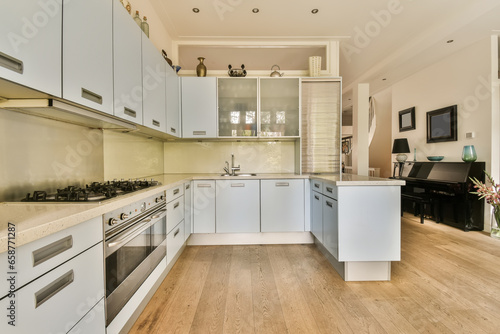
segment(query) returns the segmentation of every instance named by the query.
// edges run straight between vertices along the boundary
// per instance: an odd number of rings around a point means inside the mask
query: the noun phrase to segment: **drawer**
[[[182,221],[176,226],[174,228],[167,236],[167,265],[170,263],[184,243],[184,222]]]
[[[82,334],[86,333],[99,334],[105,334],[106,332],[105,316],[104,309],[104,297],[100,302],[93,307],[67,334]]]
[[[166,190],[166,202],[168,203],[184,194],[184,184],[181,184],[176,187],[171,188]]]
[[[313,191],[316,191],[321,193],[323,190],[323,185],[321,181],[315,180],[311,180],[311,187]]]
[[[20,287],[59,265],[99,242],[103,240],[103,228],[101,215],[90,220],[21,246],[16,249],[16,266],[17,278],[16,287]],[[9,289],[8,282],[2,279],[0,285],[0,298],[6,295]],[[0,253],[0,263],[7,264],[7,252]]]
[[[331,185],[333,184],[323,183],[323,190],[322,192],[324,195],[334,199],[338,199],[337,192],[337,186]]]
[[[13,299],[8,297],[0,300],[0,307],[5,311],[14,300],[16,309],[16,320],[15,327],[8,325],[7,321],[0,321],[0,333],[66,333],[104,297],[103,268],[103,246],[102,242],[18,290]]]
[[[169,232],[183,220],[184,220],[184,197],[182,196],[168,203],[167,204],[167,233]]]

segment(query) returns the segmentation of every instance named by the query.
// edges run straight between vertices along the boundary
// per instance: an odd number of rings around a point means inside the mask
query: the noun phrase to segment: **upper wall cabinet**
[[[217,92],[217,82],[215,77],[183,77],[181,90],[182,92],[182,118],[183,138],[214,138],[218,135],[216,133],[217,111],[217,100],[216,96]]]
[[[109,114],[113,114],[113,103],[112,24],[112,1],[94,0],[64,0],[63,32],[63,98]]]
[[[45,2],[22,0],[3,1],[1,6],[5,6],[0,24],[0,77],[38,90],[56,96],[61,97],[61,40],[62,6],[59,1]]]
[[[118,0],[113,0],[113,62],[114,84],[114,115],[134,122],[139,124],[143,124],[142,97],[142,81],[141,30]]]
[[[166,61],[147,37],[143,34],[142,39],[142,58],[143,64],[142,68],[143,84],[143,125],[159,131],[166,132],[166,82],[165,78],[166,72]]]
[[[172,136],[181,137],[180,98],[180,79],[175,71],[171,67],[167,65],[166,68],[166,95],[167,123],[167,127],[166,132]]]

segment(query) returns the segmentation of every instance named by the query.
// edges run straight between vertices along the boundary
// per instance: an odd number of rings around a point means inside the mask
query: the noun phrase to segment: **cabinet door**
[[[257,137],[257,78],[219,78],[217,91],[218,101],[218,137]]]
[[[260,78],[260,137],[279,137],[283,136],[290,137],[300,137],[300,82],[298,78]]]
[[[216,98],[216,77],[183,77],[181,82],[182,86],[182,132],[183,138],[216,138],[216,131],[217,114],[216,107],[217,103]]]
[[[142,99],[142,70],[141,39],[142,31],[134,21],[119,1],[113,0],[113,56],[114,92],[114,115],[119,117],[139,124],[143,124]]]
[[[85,333],[100,334],[105,334],[106,332],[105,316],[104,311],[104,298],[103,298],[84,316],[67,334],[81,334]]]
[[[171,262],[181,248],[184,243],[184,233],[185,235],[184,226],[184,222],[182,221],[169,232],[167,236],[167,266]]]
[[[193,233],[215,233],[215,218],[216,200],[215,181],[210,180],[194,181],[193,212],[193,220],[194,228]]]
[[[304,217],[305,211],[304,204],[304,180],[298,179],[286,179],[282,180],[261,180],[261,232],[281,232],[304,231]]]
[[[112,52],[112,2],[99,0],[64,0],[63,30],[63,98],[109,114],[113,114],[113,75]]]
[[[311,192],[312,210],[312,224],[311,231],[315,237],[320,241],[318,242],[324,243],[323,236],[323,213],[322,215],[323,207],[323,195],[317,192],[313,191]]]
[[[181,137],[180,98],[180,79],[175,71],[171,67],[167,65],[166,68],[166,107],[167,127],[166,132],[171,135],[177,137]]]
[[[216,233],[245,233],[260,232],[259,189],[260,191],[259,180],[216,180]]]
[[[338,201],[325,196],[323,196],[323,244],[328,251],[338,260],[339,237],[338,222]]]
[[[142,57],[143,65],[142,69],[143,81],[143,125],[159,131],[166,132],[166,82],[165,78],[166,68],[166,62],[157,49],[147,37],[143,34],[142,39]]]
[[[61,98],[61,44],[62,6],[60,2],[55,1],[42,3],[37,1],[26,0],[2,1],[3,10],[2,21],[0,25],[0,77],[44,92]]]
[[[187,182],[186,184],[185,182],[184,197],[184,220],[185,226],[184,230],[185,234],[184,236],[184,240],[187,240],[190,235],[192,231],[192,195],[191,182]]]

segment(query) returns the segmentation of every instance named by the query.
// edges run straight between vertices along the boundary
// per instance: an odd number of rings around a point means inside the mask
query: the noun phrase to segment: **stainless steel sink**
[[[225,173],[226,174],[221,174],[221,176],[229,176],[227,177],[231,176],[242,177],[257,176],[257,174],[253,173],[240,173],[233,175]]]

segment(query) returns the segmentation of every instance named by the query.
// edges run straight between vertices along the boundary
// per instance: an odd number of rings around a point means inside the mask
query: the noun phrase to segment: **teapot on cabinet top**
[[[272,71],[276,66],[278,69],[279,70],[274,70],[270,75],[270,77],[281,77],[285,74],[283,73],[278,72],[280,71],[280,67],[277,65],[273,65],[271,69]]]

